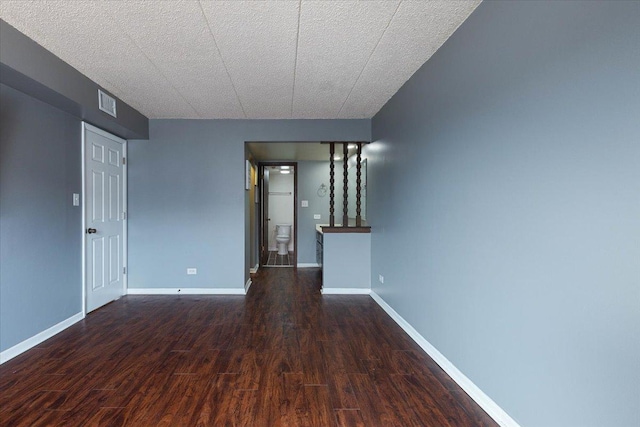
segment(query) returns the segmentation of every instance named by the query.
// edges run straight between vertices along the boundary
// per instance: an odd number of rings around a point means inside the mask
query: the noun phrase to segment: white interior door
[[[125,244],[126,230],[125,165],[126,141],[92,126],[84,123],[84,184],[85,238],[85,281],[86,313],[94,310],[122,296],[125,289]]]

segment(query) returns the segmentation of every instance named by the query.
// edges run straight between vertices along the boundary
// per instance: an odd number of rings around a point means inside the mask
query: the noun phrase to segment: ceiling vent
[[[115,98],[111,97],[101,90],[99,88],[98,91],[99,109],[104,112],[114,117],[117,117],[116,112],[116,102]]]

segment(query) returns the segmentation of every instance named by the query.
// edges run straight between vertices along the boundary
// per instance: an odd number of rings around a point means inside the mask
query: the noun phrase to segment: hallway
[[[127,296],[108,305],[48,341],[0,366],[0,424],[13,426],[94,425],[121,426],[194,425],[275,426],[491,426],[495,423],[367,296],[342,296],[320,295],[320,270],[275,269],[259,270],[247,296]]]

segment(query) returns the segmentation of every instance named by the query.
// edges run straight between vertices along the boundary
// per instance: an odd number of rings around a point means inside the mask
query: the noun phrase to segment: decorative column
[[[343,216],[342,227],[349,227],[348,220],[348,160],[348,144],[343,142],[343,205]]]
[[[356,157],[357,165],[356,193],[356,227],[362,227],[361,208],[361,165],[362,143],[358,141],[357,146],[357,159]]]
[[[329,227],[335,227],[335,221],[334,217],[335,213],[334,203],[335,193],[335,173],[334,169],[335,169],[334,161],[335,147],[335,143],[331,141],[330,146],[330,204]]]

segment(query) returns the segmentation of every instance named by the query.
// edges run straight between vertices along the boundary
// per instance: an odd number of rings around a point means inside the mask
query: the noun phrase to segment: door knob
[[[97,233],[97,230],[94,228],[88,228],[86,232],[88,233],[86,234],[92,234]]]

